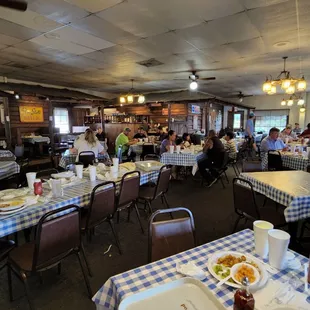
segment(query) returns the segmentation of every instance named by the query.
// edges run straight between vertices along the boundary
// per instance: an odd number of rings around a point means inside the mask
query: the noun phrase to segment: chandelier
[[[121,106],[125,103],[131,104],[134,103],[134,98],[138,98],[137,101],[137,102],[141,104],[145,102],[145,96],[142,94],[135,94],[133,86],[134,79],[131,79],[132,85],[132,86],[128,93],[124,96],[120,96],[119,101]]]
[[[300,106],[304,106],[305,102],[305,101],[302,96],[296,95],[295,93],[291,95],[288,100],[283,99],[281,102],[281,105],[284,106],[291,106],[295,103],[293,102],[297,102],[297,105]]]
[[[286,56],[287,57],[283,57],[284,63],[284,67],[282,72],[278,75],[276,79],[272,79],[272,76],[266,77],[266,81],[263,84],[263,91],[269,95],[271,95],[276,94],[277,90],[276,85],[280,85],[283,90],[288,94],[293,95],[296,91],[299,92],[305,91],[306,89],[307,84],[305,79],[304,76],[298,79],[291,76],[290,72],[286,70],[286,61],[288,57]]]

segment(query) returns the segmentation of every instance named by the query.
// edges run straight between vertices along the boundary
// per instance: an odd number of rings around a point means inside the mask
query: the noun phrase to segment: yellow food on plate
[[[122,168],[123,168],[129,171],[133,171],[137,168],[136,167],[135,163],[127,162],[128,163],[123,163],[119,165],[121,169]]]
[[[236,264],[239,263],[246,262],[246,257],[244,256],[238,257],[231,255],[226,255],[226,256],[219,258],[218,257],[217,264],[221,264],[227,267],[231,267]]]
[[[237,271],[235,275],[235,279],[240,282],[245,278],[243,277],[247,277],[250,283],[253,283],[256,279],[253,268],[250,267],[245,264],[243,264]]]
[[[0,208],[5,208],[10,206],[10,204],[6,203],[1,203],[0,206]]]
[[[17,200],[8,202],[2,203],[0,203],[0,208],[4,208],[18,206],[24,204],[24,201],[22,200]]]

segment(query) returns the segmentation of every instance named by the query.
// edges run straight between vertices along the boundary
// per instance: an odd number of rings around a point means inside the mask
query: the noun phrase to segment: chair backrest
[[[80,221],[80,208],[74,205],[70,205],[50,212],[41,217],[36,229],[35,246],[32,269],[34,271],[51,265],[58,262],[62,259],[70,254],[75,250],[79,249],[81,244]]]
[[[37,171],[36,177],[39,179],[50,179],[52,174],[56,174],[60,172],[58,170],[54,168],[49,168],[51,169],[42,170],[38,172]]]
[[[126,205],[130,204],[134,201],[139,197],[140,179],[140,172],[138,171],[132,171],[134,172],[129,172],[123,175],[120,186],[120,189],[117,203],[117,207],[125,206]]]
[[[160,195],[167,192],[169,188],[169,184],[171,175],[171,168],[166,165],[163,165],[159,171],[158,178],[156,184],[156,189],[154,192],[154,199]]]
[[[152,214],[149,221],[148,251],[148,263],[185,251],[196,246],[195,237],[195,228],[193,215],[190,210],[181,207],[179,208],[172,208],[159,210]],[[187,213],[188,217],[155,222],[156,217],[161,214],[180,212],[181,210]]]
[[[91,194],[91,198],[86,222],[86,229],[96,226],[105,220],[108,216],[112,216],[115,211],[115,197],[116,187],[114,182],[104,182],[94,187]]]
[[[90,151],[82,151],[84,152],[80,152],[79,155],[78,161],[84,164],[84,168],[86,168],[90,165],[93,165],[95,160],[95,156],[94,152]]]
[[[283,170],[283,166],[282,159],[281,155],[279,151],[271,150],[269,150],[268,153],[268,170],[271,171],[281,171]]]
[[[160,161],[160,156],[155,154],[148,154],[144,156],[144,159],[145,161],[150,160]]]
[[[256,203],[255,194],[254,192],[252,183],[246,180],[239,178],[234,178],[233,181],[233,188],[234,206],[235,210],[239,215],[240,211],[248,215],[254,219],[260,219],[259,209],[258,208]]]
[[[263,171],[262,166],[262,165],[261,161],[246,161],[244,160],[242,164],[242,172],[259,172]]]
[[[151,154],[155,154],[155,146],[152,144],[146,144],[142,145],[142,152],[141,156],[144,158],[145,155]]]

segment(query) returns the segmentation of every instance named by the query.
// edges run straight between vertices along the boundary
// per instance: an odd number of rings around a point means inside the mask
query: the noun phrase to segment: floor
[[[199,182],[190,177],[186,181],[174,181],[168,194],[168,200],[171,206],[183,206],[189,208],[194,214],[198,245],[214,240],[231,233],[235,218],[233,206],[231,182],[224,190],[219,182],[211,188],[202,188]],[[90,245],[85,239],[86,253],[94,275],[90,280],[93,294],[102,286],[109,277],[147,263],[147,235],[142,235],[134,213],[132,214],[130,222],[126,222],[127,212],[121,215],[121,222],[117,225],[124,253],[121,256],[113,242],[113,238],[108,224],[104,224],[96,230],[96,234]],[[61,275],[57,275],[57,268],[46,271],[43,275],[43,285],[37,277],[33,277],[30,282],[31,291],[37,309],[44,310],[59,310],[63,309],[70,310],[80,310],[95,309],[94,303],[87,298],[87,292],[76,257],[71,257],[63,262]],[[11,304],[8,299],[7,276],[4,269],[0,274],[0,309],[29,309],[22,285],[17,279],[13,278],[15,300]],[[234,176],[231,168],[228,174],[231,181]],[[153,207],[161,208],[160,199]],[[147,229],[147,220],[143,217],[144,228]],[[109,252],[105,253],[111,243],[113,244]],[[241,224],[239,229],[243,228]]]

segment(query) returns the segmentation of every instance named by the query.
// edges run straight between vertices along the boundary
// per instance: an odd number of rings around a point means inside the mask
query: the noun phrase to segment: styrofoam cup
[[[269,249],[268,236],[268,231],[274,228],[273,224],[266,221],[264,221],[258,220],[253,223],[254,236],[255,248],[255,252],[260,256],[263,258],[267,258],[268,256]]]
[[[119,164],[119,158],[113,158],[112,160],[114,168],[115,167],[117,167],[117,171],[118,170]]]
[[[281,230],[273,229],[268,231],[269,251],[269,262],[271,266],[281,270],[285,268],[286,259],[285,259],[288,248],[288,247],[290,240],[290,235],[286,232],[285,232]]]
[[[176,153],[179,154],[181,149],[181,146],[179,145],[177,146],[176,147]]]
[[[96,181],[96,167],[91,165],[90,164],[89,169],[90,181]]]
[[[84,169],[83,165],[75,165],[76,174],[78,178],[82,179],[83,177],[83,167]]]
[[[34,182],[36,178],[36,173],[34,172],[28,172],[30,173],[26,173],[27,183],[28,183],[28,187],[33,190],[34,188]]]
[[[174,148],[175,148],[172,144],[171,146],[170,144],[169,149],[170,154],[174,153]]]

